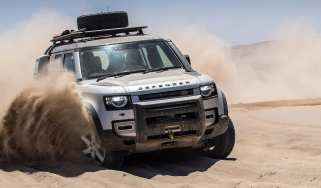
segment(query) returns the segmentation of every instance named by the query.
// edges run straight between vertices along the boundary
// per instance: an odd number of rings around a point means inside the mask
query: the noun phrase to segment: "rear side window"
[[[40,75],[47,74],[48,72],[49,58],[50,60],[49,56],[42,56],[44,57],[39,57],[41,58],[37,59],[37,64],[38,64],[37,68],[36,73]]]
[[[191,66],[189,62],[188,64],[188,62],[182,53],[174,43],[170,41],[169,43],[168,41],[168,43],[174,51],[178,56],[179,58],[183,63],[185,67],[188,71],[193,71],[193,70]]]
[[[64,70],[68,71],[69,72],[75,72],[75,62],[74,57],[72,53],[67,53],[69,54],[65,54],[64,57],[63,64]]]

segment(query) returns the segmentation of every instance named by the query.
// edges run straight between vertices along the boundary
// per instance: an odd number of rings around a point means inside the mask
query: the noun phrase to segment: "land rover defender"
[[[156,37],[143,33],[147,26],[133,27],[128,27],[128,17],[126,12],[109,12],[78,17],[78,31],[66,30],[60,35],[55,37],[51,40],[52,44],[46,51],[44,55],[37,59],[34,73],[36,77],[46,73],[51,64],[58,64],[66,70],[73,73],[77,80],[77,85],[86,103],[87,109],[94,123],[97,134],[93,137],[81,137],[87,147],[83,152],[89,155],[108,168],[117,169],[122,166],[125,156],[129,154],[177,148],[193,148],[203,151],[209,156],[216,158],[225,158],[230,154],[234,146],[235,138],[234,127],[228,113],[228,107],[225,95],[215,82],[209,77],[196,71],[192,68],[189,56],[183,55],[171,40]]]

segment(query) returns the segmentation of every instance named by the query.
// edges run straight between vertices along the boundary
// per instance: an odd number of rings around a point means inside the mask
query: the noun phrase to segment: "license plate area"
[[[164,133],[167,134],[178,132],[179,132],[183,131],[181,130],[181,126],[179,125],[172,125],[165,127]]]

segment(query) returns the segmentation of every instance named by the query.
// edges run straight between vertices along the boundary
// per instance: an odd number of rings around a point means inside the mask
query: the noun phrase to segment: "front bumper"
[[[195,136],[175,137],[172,139],[168,138],[164,138],[141,143],[137,142],[132,138],[120,137],[115,135],[113,131],[104,131],[102,135],[103,145],[106,148],[111,151],[125,151],[129,153],[140,153],[159,150],[178,148],[184,148],[188,147],[195,148],[200,148],[204,146],[208,140],[214,139],[213,138],[222,134],[227,130],[228,126],[228,117],[221,117],[218,122],[209,129],[213,129],[210,134],[205,134],[201,136]]]
[[[134,122],[133,130],[121,131],[115,128],[115,120],[112,126],[113,130],[104,130],[102,134],[103,146],[112,151],[126,151],[130,153],[138,153],[165,149],[189,147],[196,148],[200,148],[208,141],[222,134],[227,130],[229,121],[228,115],[222,112],[223,107],[221,105],[217,97],[205,100],[204,101],[200,95],[195,95],[191,96],[181,97],[158,100],[138,101],[134,102],[132,112],[122,117],[124,119],[118,119],[121,117],[116,115],[118,124],[125,128],[127,124],[118,123],[122,121]]]

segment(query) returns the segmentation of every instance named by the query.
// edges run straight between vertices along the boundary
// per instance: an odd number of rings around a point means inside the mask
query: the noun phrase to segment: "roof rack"
[[[88,31],[84,29],[76,31],[72,31],[66,34],[61,34],[63,35],[52,37],[54,38],[50,41],[53,42],[55,45],[58,41],[59,42],[63,43],[67,41],[71,42],[75,39],[89,38],[94,37],[108,36],[115,37],[118,35],[116,34],[123,34],[121,33],[128,35],[133,32],[137,32],[136,35],[144,35],[143,30],[147,28],[147,26],[139,26],[137,27],[132,27],[116,28],[110,29],[94,30],[90,30]]]

